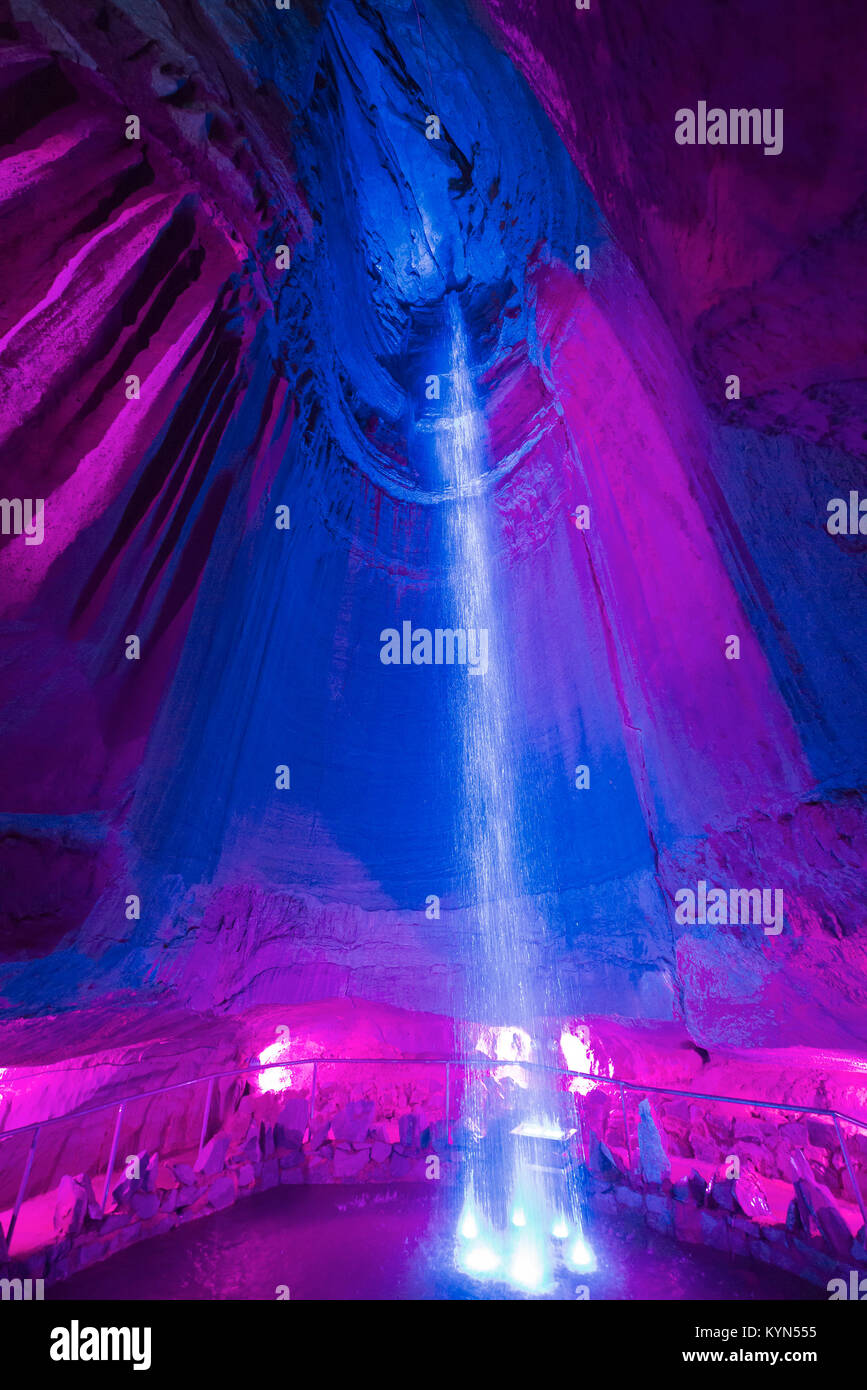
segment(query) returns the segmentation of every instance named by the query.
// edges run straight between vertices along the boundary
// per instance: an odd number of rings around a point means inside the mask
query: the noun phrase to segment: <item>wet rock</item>
[[[649,1100],[643,1099],[639,1105],[638,1137],[641,1175],[646,1182],[658,1184],[670,1176],[671,1164],[665,1151],[662,1139],[653,1117]]]
[[[836,1207],[829,1204],[824,1204],[818,1208],[816,1214],[818,1226],[830,1249],[839,1259],[844,1260],[848,1258],[851,1250],[852,1238],[849,1228]]]
[[[371,1145],[371,1158],[373,1162],[380,1164],[386,1162],[390,1157],[392,1150],[392,1145],[378,1140]]]
[[[158,1191],[166,1191],[178,1187],[178,1179],[176,1174],[169,1163],[160,1163],[155,1182],[155,1189]]]
[[[807,1123],[808,1140],[810,1145],[816,1148],[839,1152],[840,1147],[833,1122],[816,1119],[809,1119]]]
[[[643,1200],[641,1194],[624,1185],[618,1188],[616,1194],[616,1200],[620,1206],[630,1210],[637,1210],[643,1206]]]
[[[331,1125],[327,1123],[320,1123],[313,1127],[311,1127],[309,1144],[311,1149],[318,1149],[328,1141]]]
[[[367,1138],[369,1128],[373,1121],[375,1110],[374,1101],[355,1101],[347,1104],[334,1118],[331,1127],[335,1141],[362,1142]]]
[[[347,1151],[339,1148],[335,1151],[334,1160],[334,1175],[338,1178],[346,1178],[355,1176],[365,1167],[370,1157],[370,1149],[365,1147],[359,1151],[351,1150]]]
[[[756,1221],[762,1221],[770,1218],[770,1208],[764,1188],[756,1174],[748,1170],[742,1170],[740,1176],[734,1180],[734,1197],[738,1208],[748,1217]]]
[[[779,1134],[788,1144],[800,1148],[806,1145],[808,1141],[808,1134],[807,1125],[801,1121],[788,1121],[779,1127]]]
[[[136,1192],[148,1190],[148,1185],[155,1183],[158,1158],[157,1154],[153,1154],[154,1166],[151,1166],[151,1154],[145,1150],[127,1160],[124,1167],[124,1176],[111,1193],[116,1206],[131,1210],[131,1198]],[[127,1177],[126,1173],[130,1168],[137,1176]]]
[[[730,1235],[726,1219],[722,1212],[714,1212],[705,1209],[699,1212],[703,1243],[714,1249],[728,1251],[730,1247]]]
[[[155,1192],[159,1168],[159,1155],[158,1151],[152,1151],[147,1156],[141,1170],[141,1184],[144,1191],[149,1192]]]
[[[286,1102],[277,1119],[275,1126],[275,1144],[278,1149],[293,1148],[300,1148],[307,1127],[308,1113],[308,1104],[302,1097],[292,1097]]]
[[[417,1150],[420,1146],[421,1126],[420,1117],[413,1112],[399,1117],[398,1123],[400,1144],[407,1150]]]
[[[87,1209],[88,1199],[83,1183],[76,1177],[64,1175],[59,1183],[54,1214],[54,1231],[59,1236],[76,1236],[82,1230]]]
[[[802,1232],[807,1229],[804,1224],[801,1207],[796,1197],[789,1202],[787,1210],[786,1223],[786,1229],[791,1232],[797,1231]]]
[[[131,1210],[141,1220],[146,1220],[155,1215],[159,1209],[159,1197],[157,1193],[140,1191],[133,1194],[130,1200]]]
[[[242,1142],[241,1150],[244,1156],[250,1161],[259,1161],[262,1157],[260,1125],[252,1119]]]
[[[733,1134],[735,1140],[755,1140],[760,1144],[764,1144],[767,1133],[766,1127],[757,1119],[750,1117],[734,1119]]]
[[[273,1126],[263,1121],[260,1127],[260,1145],[263,1157],[267,1159],[273,1158],[275,1154],[275,1143],[274,1130]]]
[[[130,1224],[131,1214],[125,1210],[118,1212],[114,1212],[104,1218],[100,1224],[100,1232],[106,1234],[112,1234]]]
[[[677,1238],[685,1243],[698,1244],[702,1242],[701,1212],[690,1203],[676,1205],[674,1212],[674,1225]]]
[[[701,1205],[706,1201],[707,1195],[707,1183],[705,1178],[697,1169],[693,1169],[690,1174],[687,1180],[692,1199],[697,1205]]]
[[[767,1241],[772,1244],[779,1244],[785,1242],[788,1236],[788,1231],[786,1226],[774,1224],[765,1224],[760,1229],[762,1239]]]
[[[735,1185],[734,1180],[716,1175],[713,1179],[710,1191],[711,1202],[717,1207],[732,1213],[735,1209]]]
[[[208,1189],[208,1203],[216,1210],[222,1210],[234,1203],[236,1193],[233,1178],[227,1175],[216,1179]]]
[[[208,1142],[194,1166],[194,1173],[212,1176],[222,1171],[225,1166],[228,1147],[228,1137],[223,1134],[217,1134]]]
[[[603,1141],[599,1139],[595,1133],[591,1133],[588,1158],[588,1164],[590,1171],[604,1177],[614,1177],[622,1175],[622,1170],[613,1153]]]

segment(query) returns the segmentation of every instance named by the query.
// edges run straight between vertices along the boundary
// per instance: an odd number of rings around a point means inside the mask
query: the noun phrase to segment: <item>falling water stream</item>
[[[465,1200],[458,1231],[458,1264],[470,1274],[500,1278],[534,1292],[548,1288],[558,1263],[576,1269],[589,1267],[573,1166],[548,1162],[545,1145],[562,1153],[575,1119],[574,1098],[558,1088],[557,1079],[520,1063],[552,1061],[539,1038],[540,1016],[552,1006],[550,982],[542,985],[540,929],[531,904],[527,879],[534,809],[526,803],[516,770],[516,703],[506,605],[499,594],[498,529],[485,479],[486,429],[472,382],[465,328],[456,296],[450,296],[451,408],[448,426],[440,435],[441,471],[449,494],[443,504],[450,621],[458,630],[487,630],[487,669],[456,671],[454,725],[462,747],[458,835],[476,927],[467,950],[467,1017],[473,1021],[461,1045],[503,1065],[472,1069],[467,1077],[462,1118],[469,1145],[465,1169]]]

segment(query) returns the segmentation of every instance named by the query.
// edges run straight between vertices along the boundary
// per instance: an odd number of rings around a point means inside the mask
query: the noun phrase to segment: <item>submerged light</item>
[[[500,1258],[496,1251],[489,1245],[482,1241],[476,1241],[467,1249],[462,1252],[458,1261],[458,1266],[466,1272],[478,1276],[488,1275],[493,1273],[500,1267]]]
[[[567,1258],[567,1262],[571,1268],[577,1272],[590,1273],[596,1269],[596,1258],[583,1236],[578,1236],[570,1247]]]
[[[523,1121],[510,1131],[512,1135],[523,1137],[557,1141],[563,1141],[573,1136],[577,1131],[573,1128],[564,1130],[552,1123],[548,1124],[530,1121]]]
[[[528,1291],[540,1291],[545,1281],[545,1269],[540,1253],[536,1244],[527,1240],[521,1240],[514,1252],[509,1267],[509,1277],[511,1282]]]
[[[459,1234],[465,1239],[470,1240],[474,1240],[478,1238],[479,1232],[478,1224],[475,1214],[471,1208],[466,1208],[459,1223]]]

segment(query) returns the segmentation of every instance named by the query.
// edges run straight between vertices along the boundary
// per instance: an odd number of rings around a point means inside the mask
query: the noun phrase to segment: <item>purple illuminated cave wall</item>
[[[863,1048],[864,536],[828,534],[828,501],[864,486],[864,172],[857,166],[858,46],[847,4],[561,6],[425,4],[423,49],[412,4],[189,5],[45,2],[7,5],[0,29],[2,320],[0,330],[0,461],[3,496],[45,498],[44,543],[4,535],[0,563],[3,614],[0,988],[10,1060],[23,1064],[45,1047],[45,1016],[66,1018],[66,1055],[118,1045],[108,1018],[151,1007],[154,1034],[187,1039],[201,1018],[342,997],[450,1016],[459,1012],[473,909],[455,840],[455,766],[446,671],[383,667],[378,633],[405,620],[435,628],[445,576],[421,382],[446,366],[444,294],[460,295],[490,440],[488,461],[520,723],[511,758],[532,811],[529,907],[540,971],[560,975],[577,1015],[669,1025],[704,1048]],[[701,101],[785,109],[784,150],[676,145],[674,110]],[[783,890],[785,930],[677,923],[674,894],[698,884]],[[228,1058],[243,1058],[261,1042],[236,1023],[218,1032]],[[432,99],[442,117],[442,140],[424,138]],[[291,766],[291,790],[275,790],[276,765]],[[141,637],[141,660],[125,660],[127,635]],[[575,269],[577,243],[590,247],[590,269]],[[728,374],[740,376],[740,399],[725,399]],[[575,789],[577,765],[590,767],[590,789]],[[740,637],[740,661],[725,659],[728,636]],[[129,114],[140,117],[141,139],[125,138]],[[571,515],[589,505],[588,531]]]

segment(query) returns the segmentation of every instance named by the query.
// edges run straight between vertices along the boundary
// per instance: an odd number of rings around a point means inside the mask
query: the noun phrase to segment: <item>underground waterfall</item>
[[[559,1265],[574,1270],[591,1270],[594,1260],[585,1240],[576,1168],[568,1147],[578,1130],[574,1098],[563,1089],[544,1019],[561,1015],[551,982],[543,979],[537,944],[528,919],[528,873],[536,808],[523,793],[515,768],[515,689],[510,674],[510,635],[497,560],[497,527],[490,490],[485,487],[487,446],[484,417],[476,402],[466,330],[456,294],[449,295],[450,413],[439,437],[448,604],[455,629],[486,631],[489,659],[485,673],[464,669],[455,672],[453,722],[462,744],[457,853],[462,858],[478,925],[467,946],[467,1000],[470,1023],[463,1027],[462,1050],[502,1065],[470,1067],[463,1102],[464,1131],[469,1145],[464,1185],[465,1197],[457,1232],[457,1265],[472,1276],[496,1278],[538,1293],[550,1287]]]

